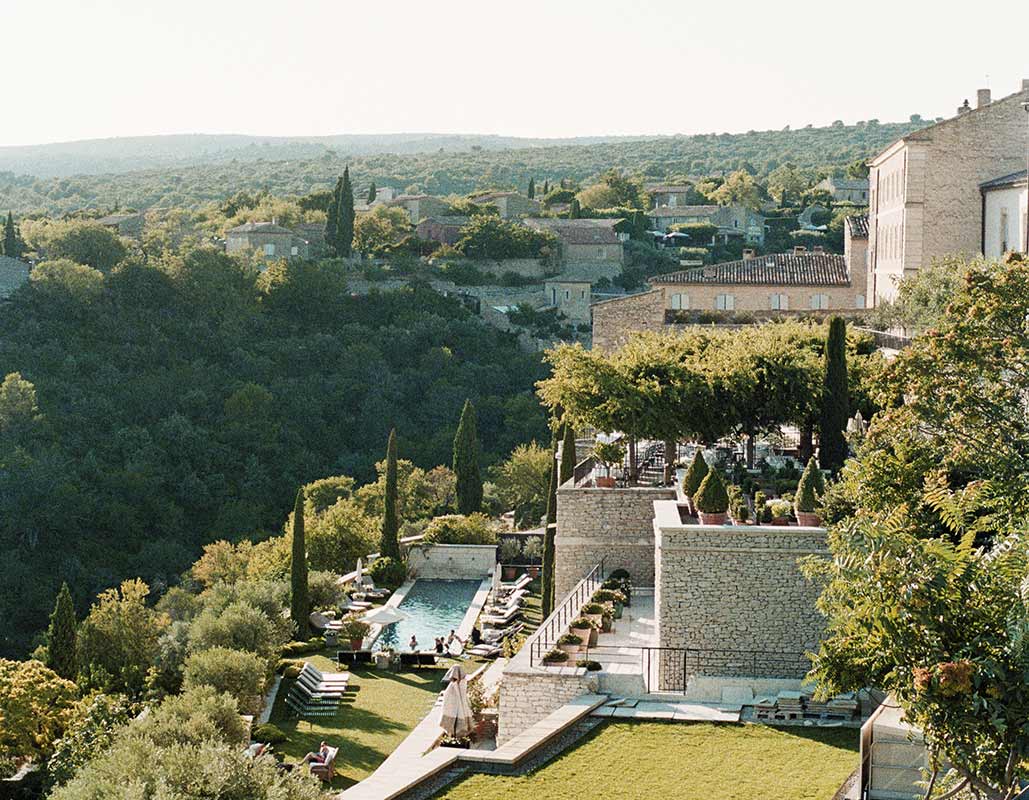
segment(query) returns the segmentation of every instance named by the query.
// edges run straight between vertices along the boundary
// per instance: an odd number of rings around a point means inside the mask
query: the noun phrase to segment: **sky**
[[[965,97],[975,104],[975,89],[989,86],[996,97],[1012,93],[1029,74],[1029,47],[1020,39],[1029,26],[1029,1],[982,0],[956,14],[954,4],[909,0],[842,2],[701,2],[685,0],[520,0],[502,3],[485,0],[392,0],[376,3],[331,0],[0,0],[4,101],[0,145],[31,144],[104,137],[180,133],[236,133],[271,136],[417,132],[472,133],[538,137],[737,132],[876,118],[885,121],[952,115]]]

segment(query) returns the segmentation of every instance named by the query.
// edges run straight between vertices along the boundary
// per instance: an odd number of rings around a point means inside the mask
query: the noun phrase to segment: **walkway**
[[[592,716],[616,719],[651,720],[665,720],[689,722],[740,722],[740,711],[721,709],[714,705],[670,701],[664,702],[630,699],[613,701],[592,711]]]
[[[602,664],[601,683],[602,691],[621,696],[639,696],[646,693],[648,688],[657,685],[657,661],[649,665],[650,681],[644,680],[644,671],[647,667],[646,651],[638,648],[656,647],[657,643],[657,625],[654,610],[653,589],[640,588],[634,590],[630,606],[624,608],[621,619],[615,620],[613,632],[599,636],[598,647],[590,649],[587,657]]]

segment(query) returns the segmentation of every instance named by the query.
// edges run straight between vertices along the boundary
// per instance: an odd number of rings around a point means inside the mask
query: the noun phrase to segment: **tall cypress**
[[[841,317],[833,316],[829,322],[829,329],[825,349],[825,367],[819,433],[819,461],[821,468],[835,473],[842,467],[848,452],[846,440],[844,435],[849,417],[849,396],[846,353],[846,323]]]
[[[302,486],[297,493],[295,503],[292,530],[291,591],[290,615],[296,627],[296,639],[305,641],[309,635],[309,625],[310,603],[304,520],[304,491]]]
[[[452,465],[456,478],[456,492],[458,512],[465,515],[480,512],[483,496],[483,487],[479,464],[479,445],[477,434],[476,414],[474,406],[470,400],[466,400],[453,442],[453,460]]]
[[[545,179],[545,180],[543,188],[543,195],[545,198],[548,193],[549,195],[550,188],[548,179]]]
[[[371,204],[375,201],[377,194],[377,189],[376,185],[374,181],[372,181],[369,188],[366,200],[366,202],[369,206]]]
[[[399,561],[401,557],[399,541],[398,496],[397,455],[396,433],[394,428],[390,433],[387,448],[385,485],[383,519],[382,523],[380,543],[380,555]]]
[[[577,219],[581,218],[581,206],[577,198],[573,198],[570,203],[568,215],[570,219]]]
[[[342,185],[342,177],[337,179],[327,211],[326,225],[325,230],[325,242],[330,251],[335,254],[337,242],[337,232],[339,201]]]
[[[571,424],[564,425],[564,436],[562,446],[559,476],[559,485],[562,485],[572,478],[576,461],[576,456],[575,433]]]
[[[535,195],[535,185],[534,178],[530,177],[528,184],[527,191],[527,197],[530,199],[534,199]]]
[[[54,609],[49,619],[49,624],[46,636],[47,652],[46,665],[63,678],[74,681],[77,676],[77,622],[73,603],[69,588],[66,582],[62,585],[57,597]]]
[[[0,242],[0,254],[7,256],[11,258],[20,259],[23,255],[26,249],[24,241],[21,238],[20,233],[14,221],[13,214],[9,210],[4,228],[4,234],[2,242]]]
[[[552,435],[550,466],[550,475],[545,522],[543,555],[542,560],[541,591],[542,615],[544,619],[553,611],[554,601],[554,571],[558,476],[557,453],[558,432]]]
[[[353,188],[351,184],[348,165],[344,171],[341,184],[336,228],[337,244],[336,248],[338,256],[345,257],[350,257],[353,243],[355,214]]]

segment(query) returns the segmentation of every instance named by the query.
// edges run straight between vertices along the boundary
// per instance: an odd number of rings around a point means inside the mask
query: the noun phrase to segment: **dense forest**
[[[268,191],[275,195],[303,195],[330,188],[347,163],[356,186],[363,186],[374,180],[377,186],[439,194],[465,194],[481,188],[524,187],[531,176],[539,183],[567,178],[583,183],[614,167],[649,179],[660,180],[686,175],[700,176],[740,169],[761,177],[789,162],[802,169],[840,170],[856,160],[867,158],[897,138],[927,123],[916,116],[911,122],[882,124],[874,120],[849,126],[839,123],[829,127],[736,134],[714,134],[557,146],[494,150],[478,145],[459,151],[447,150],[405,154],[354,155],[322,146],[320,156],[274,160],[275,147],[268,147],[268,158],[249,160],[243,157],[188,166],[165,167],[122,173],[46,178],[0,171],[0,208],[22,213],[61,213],[88,208],[192,208],[213,200],[221,200],[238,191]]]
[[[24,654],[33,633],[43,627],[62,579],[73,586],[79,606],[125,577],[139,575],[156,587],[168,584],[197,557],[203,544],[218,539],[241,540],[280,530],[298,485],[326,475],[344,474],[372,481],[391,427],[397,426],[400,456],[426,467],[449,462],[454,432],[466,397],[475,402],[485,464],[501,460],[518,444],[548,437],[544,416],[530,390],[544,372],[539,357],[521,352],[510,336],[486,327],[458,302],[419,288],[362,297],[348,295],[344,273],[330,264],[280,264],[260,273],[217,251],[203,248],[144,265],[127,262],[105,274],[65,260],[43,264],[0,314],[0,428],[0,545],[5,555],[5,574],[0,590],[0,654]]]

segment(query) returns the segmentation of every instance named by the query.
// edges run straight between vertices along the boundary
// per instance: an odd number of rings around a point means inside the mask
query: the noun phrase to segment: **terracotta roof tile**
[[[779,286],[846,286],[850,284],[844,256],[836,254],[816,253],[799,254],[774,254],[702,267],[692,268],[651,278],[650,283],[655,285],[669,284],[756,285]]]

